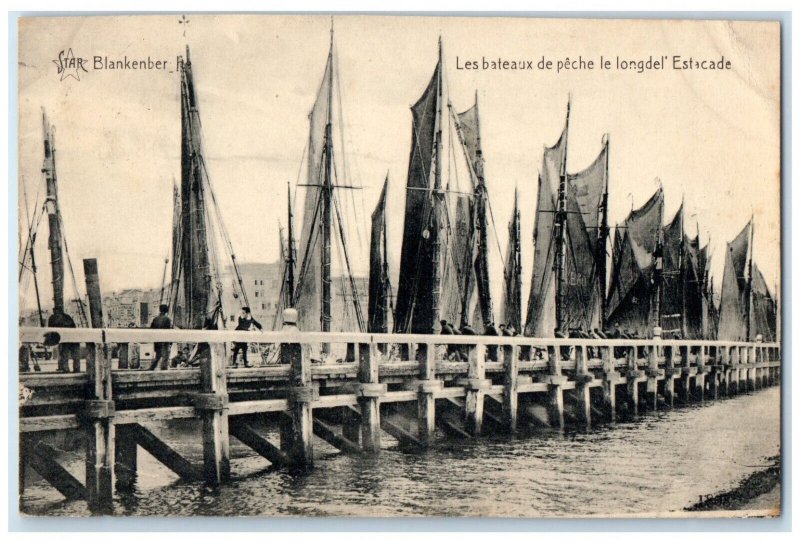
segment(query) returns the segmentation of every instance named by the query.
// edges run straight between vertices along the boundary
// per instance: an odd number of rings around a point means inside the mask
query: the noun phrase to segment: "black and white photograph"
[[[18,322],[18,443],[18,511],[24,517],[354,517],[599,518],[772,518],[782,515],[782,423],[781,128],[781,21],[773,20],[586,18],[321,14],[180,14],[24,16],[17,20],[17,139],[8,144],[16,149],[17,266]]]

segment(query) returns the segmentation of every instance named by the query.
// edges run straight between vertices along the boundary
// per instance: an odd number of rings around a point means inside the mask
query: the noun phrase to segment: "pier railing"
[[[651,339],[644,340],[556,339],[520,337],[371,334],[348,333],[208,331],[189,330],[21,328],[20,343],[37,344],[56,334],[60,344],[81,343],[85,356],[77,373],[20,372],[20,386],[26,398],[20,402],[21,457],[68,497],[85,497],[95,510],[109,506],[115,476],[118,488],[129,485],[136,470],[136,449],[140,445],[183,478],[204,478],[209,484],[219,484],[229,476],[229,436],[233,436],[276,465],[312,466],[314,435],[347,453],[378,452],[384,432],[404,447],[426,447],[441,433],[465,438],[491,432],[515,432],[520,422],[558,429],[570,423],[584,427],[661,408],[750,391],[779,382],[781,361],[779,343]],[[160,371],[121,369],[111,356],[114,345],[155,343],[202,344],[205,348],[198,367]],[[85,486],[60,469],[36,433],[76,428],[87,433],[87,473]],[[202,420],[203,468],[194,467],[146,427],[151,422],[191,418]],[[247,368],[229,368],[232,343],[253,343],[272,346],[274,363]],[[280,427],[280,444],[272,444],[256,429],[266,421]],[[342,355],[327,358],[317,355],[323,343]]]

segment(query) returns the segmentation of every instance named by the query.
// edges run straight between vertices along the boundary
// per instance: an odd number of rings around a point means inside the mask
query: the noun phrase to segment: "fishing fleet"
[[[329,50],[310,115],[301,181],[287,187],[288,224],[279,228],[282,284],[274,296],[280,309],[296,308],[300,330],[430,334],[459,333],[523,335],[533,337],[652,337],[655,332],[671,338],[776,341],[778,305],[753,257],[753,217],[744,223],[741,233],[726,246],[723,278],[718,296],[709,270],[710,252],[686,222],[684,203],[667,223],[664,216],[664,189],[659,187],[644,205],[632,210],[621,224],[609,225],[608,208],[615,191],[609,173],[611,138],[607,134],[599,138],[596,158],[581,171],[569,171],[571,98],[567,98],[562,131],[542,153],[535,202],[521,202],[516,190],[501,269],[490,269],[489,250],[496,231],[491,205],[491,179],[486,179],[478,95],[468,109],[456,110],[449,97],[441,37],[431,78],[411,108],[411,145],[406,176],[400,261],[390,262],[386,217],[401,206],[387,206],[388,172],[370,220],[369,291],[366,300],[356,286],[345,201],[357,188],[348,177],[336,47],[332,29]],[[192,63],[187,46],[185,57],[178,57],[181,128],[181,175],[174,188],[171,266],[162,292],[175,328],[214,329],[225,327],[227,316],[241,309],[223,305],[223,292],[231,288],[241,308],[250,304],[207,167]],[[42,309],[33,250],[38,219],[43,212],[48,219],[54,307],[64,309],[64,258],[67,254],[57,188],[55,147],[48,121],[44,116],[44,174],[47,198],[41,209],[35,206],[20,253],[20,282],[27,272],[33,275],[40,316]],[[520,231],[520,216],[534,215],[532,262],[523,262],[522,247],[530,238]],[[344,282],[338,290],[346,295],[345,315],[332,315],[333,281]],[[503,277],[502,298],[492,298],[490,283],[494,277]],[[235,276],[232,283],[223,279],[221,268],[225,260]],[[85,309],[80,303],[75,309],[81,325],[86,325]],[[296,202],[301,201],[301,222],[295,224]],[[531,284],[525,305],[522,298],[523,282]],[[346,270],[342,276],[332,276],[333,268]],[[319,355],[327,356],[329,347],[322,344]],[[400,267],[396,282],[389,270]]]

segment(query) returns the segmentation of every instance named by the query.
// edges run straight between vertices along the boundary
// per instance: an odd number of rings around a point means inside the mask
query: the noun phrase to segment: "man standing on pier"
[[[58,364],[58,371],[65,373],[69,371],[69,359],[73,359],[73,371],[77,373],[80,369],[79,343],[59,343]],[[76,328],[76,324],[72,318],[60,308],[56,307],[49,318],[47,324],[51,328]]]
[[[165,370],[168,368],[171,343],[157,342],[154,345],[156,356],[149,369],[153,372],[160,363],[160,369]],[[159,315],[154,318],[150,327],[152,329],[172,329],[171,319],[167,316],[168,308],[167,304],[161,304],[159,308]]]
[[[238,319],[238,323],[235,330],[240,331],[249,331],[254,327],[262,331],[262,325],[252,317],[249,307],[246,306],[241,309],[241,313]],[[244,342],[235,342],[234,345],[232,360],[232,367],[237,367],[237,356],[240,351],[242,352],[243,362],[244,367],[252,367],[249,363],[247,357],[248,343]]]

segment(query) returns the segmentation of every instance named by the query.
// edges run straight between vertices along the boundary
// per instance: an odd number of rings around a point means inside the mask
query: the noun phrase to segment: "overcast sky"
[[[779,277],[780,80],[779,29],[776,23],[550,20],[492,18],[362,17],[337,16],[334,23],[342,91],[345,143],[352,184],[363,186],[354,203],[363,216],[362,236],[351,235],[356,272],[367,273],[367,222],[387,171],[391,177],[388,215],[393,271],[397,274],[402,233],[404,189],[411,136],[410,106],[420,97],[435,65],[439,33],[444,41],[446,75],[453,105],[460,111],[471,106],[476,89],[479,95],[486,177],[500,246],[505,250],[514,186],[520,188],[525,302],[531,270],[536,181],[544,146],[554,144],[563,126],[568,93],[573,93],[567,169],[577,172],[596,158],[604,132],[610,134],[610,222],[612,226],[649,198],[661,179],[666,195],[666,223],[685,197],[687,230],[693,235],[698,220],[703,242],[710,238],[717,289],[721,284],[724,247],[755,214],[755,258],[771,288]],[[308,135],[308,114],[318,90],[328,51],[330,18],[322,16],[197,16],[182,25],[178,16],[137,17],[49,18],[21,20],[19,31],[19,171],[26,184],[30,207],[37,192],[43,200],[41,106],[55,125],[60,197],[67,238],[79,285],[83,291],[81,258],[98,257],[103,290],[159,286],[170,245],[172,213],[172,177],[180,178],[180,103],[175,58],[190,44],[210,175],[239,261],[272,261],[279,257],[277,221],[286,223],[285,184],[297,180]],[[467,59],[557,60],[580,55],[597,63],[600,56],[639,59],[662,55],[731,60],[730,71],[564,71],[457,71]],[[166,71],[98,71],[91,68],[94,56],[166,59]],[[61,80],[53,60],[71,47],[76,57],[89,58],[89,72]],[[50,298],[46,223],[42,221],[37,254],[44,299]],[[497,243],[493,243],[492,275],[502,278]],[[500,297],[500,280],[494,280],[495,296]]]

